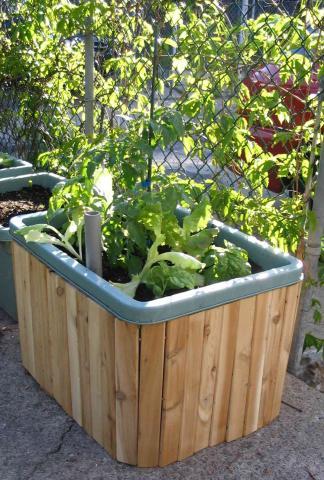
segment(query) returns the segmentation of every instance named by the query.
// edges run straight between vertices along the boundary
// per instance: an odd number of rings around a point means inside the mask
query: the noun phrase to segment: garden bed
[[[30,211],[44,210],[48,205],[48,201],[51,189],[64,178],[53,174],[45,173],[38,173],[36,174],[25,175],[9,178],[0,179],[0,279],[0,307],[15,319],[17,318],[16,301],[15,296],[13,276],[11,248],[11,237],[9,233],[8,219],[13,215]]]
[[[4,227],[8,227],[11,218],[17,215],[37,212],[47,210],[51,194],[51,190],[49,188],[45,188],[39,185],[34,185],[29,187],[25,187],[20,190],[0,193],[0,224]]]
[[[279,414],[282,391],[296,314],[302,275],[302,263],[292,257],[273,249],[266,244],[217,222],[211,222],[220,229],[219,239],[227,239],[247,250],[250,258],[263,268],[262,272],[146,302],[140,302],[128,297],[53,245],[26,243],[15,231],[23,226],[43,222],[44,213],[15,217],[11,222],[11,231],[14,237],[13,248],[23,364],[45,390],[115,458],[125,463],[149,467],[167,464],[188,457],[200,449],[247,435],[272,421]]]

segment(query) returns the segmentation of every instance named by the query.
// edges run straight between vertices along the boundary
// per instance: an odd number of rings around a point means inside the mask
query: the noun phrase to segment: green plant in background
[[[13,166],[14,164],[14,158],[6,153],[0,152],[0,169],[5,168],[9,168]]]
[[[77,175],[81,157],[105,152],[106,160],[127,171],[124,177],[128,187],[145,178],[145,163],[160,149],[167,150],[180,143],[189,159],[212,162],[216,169],[235,168],[242,176],[228,196],[230,207],[223,218],[253,233],[265,236],[274,244],[294,251],[304,232],[301,219],[304,209],[301,201],[283,197],[276,203],[264,200],[264,189],[268,182],[268,172],[275,168],[279,178],[294,178],[296,188],[312,174],[309,158],[314,123],[312,119],[299,126],[295,124],[281,91],[264,89],[253,95],[242,82],[242,72],[258,67],[259,62],[279,65],[282,81],[293,78],[295,87],[309,80],[311,70],[321,54],[320,30],[319,25],[323,14],[317,5],[307,9],[301,7],[300,13],[293,17],[276,14],[262,15],[246,24],[231,26],[216,1],[203,0],[195,4],[179,2],[150,3],[150,15],[145,13],[145,4],[135,1],[131,6],[122,2],[87,1],[77,6],[69,2],[29,0],[18,4],[17,14],[1,35],[1,54],[0,82],[21,88],[17,99],[22,128],[29,128],[19,137],[32,139],[38,149],[50,150],[39,157],[39,164],[68,175]],[[96,63],[95,145],[91,146],[80,132],[83,127],[83,86],[84,68],[82,36],[85,20],[91,14],[93,19],[93,30],[97,38],[105,38],[108,46],[105,55],[97,54]],[[274,156],[264,151],[252,138],[250,129],[256,122],[263,127],[272,126],[276,116],[283,126],[273,141],[287,141],[289,136],[301,139],[293,151]],[[159,60],[162,68],[156,82],[157,94],[154,121],[150,121],[150,105],[149,96],[152,71],[153,39],[152,20],[159,24]],[[236,213],[235,192],[244,200],[246,211],[256,206],[262,221],[246,226]],[[297,52],[301,44],[311,53],[312,59]],[[312,110],[316,101],[310,97],[305,99],[307,109]],[[178,94],[169,96],[167,106],[164,99],[171,87]],[[155,135],[150,145],[146,137],[150,128]],[[247,191],[253,191],[254,202],[245,196]],[[276,220],[275,212],[282,208],[284,213]],[[109,16],[110,22],[102,21]]]

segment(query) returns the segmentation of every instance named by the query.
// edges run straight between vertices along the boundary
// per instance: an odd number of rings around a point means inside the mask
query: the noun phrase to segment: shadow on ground
[[[287,376],[285,392],[280,418],[264,429],[238,441],[203,450],[187,460],[164,468],[150,469],[141,469],[121,464],[115,461],[70,418],[65,414],[58,404],[44,393],[22,367],[19,351],[18,327],[0,311],[0,480],[181,480],[252,480],[256,479],[275,480],[324,480],[324,395],[291,376]]]

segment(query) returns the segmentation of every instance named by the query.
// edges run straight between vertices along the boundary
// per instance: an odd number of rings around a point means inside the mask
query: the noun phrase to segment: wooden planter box
[[[13,273],[11,247],[11,237],[9,231],[9,227],[4,227],[0,225],[0,308],[4,309],[13,319],[17,320],[17,313]],[[0,193],[4,193],[19,190],[30,185],[30,181],[34,185],[38,185],[46,188],[53,189],[56,184],[64,180],[64,178],[54,174],[44,172],[18,176],[14,176],[9,178],[1,178],[1,171],[14,169],[15,167],[10,168],[12,169],[6,169],[0,170]]]
[[[161,320],[154,309],[166,305],[165,299],[144,303],[122,297],[122,301],[141,303],[142,312],[153,303],[152,314],[158,323],[148,323],[144,313],[141,321],[139,310],[134,309],[133,323],[120,319],[114,310],[114,298],[109,296],[114,287],[106,286],[112,307],[104,309],[100,299],[83,291],[82,283],[58,262],[68,261],[68,256],[51,246],[29,244],[27,248],[21,238],[15,237],[19,242],[13,244],[14,263],[23,365],[46,391],[95,439],[116,459],[126,463],[145,467],[162,466],[183,459],[204,448],[243,437],[266,425],[278,416],[300,291],[301,264],[291,257],[277,254],[287,260],[281,269],[291,268],[295,275],[295,282],[216,306],[204,308],[204,292],[195,291],[197,307],[200,311],[179,315],[175,319]],[[184,292],[169,298],[175,313],[180,311],[179,302],[194,292]],[[26,216],[14,219],[12,230],[30,222]],[[218,293],[222,297],[222,286],[197,289],[214,291],[214,304]],[[93,274],[70,258],[75,270],[84,269],[88,280]],[[247,278],[236,281],[242,288],[247,281],[250,286],[255,281]],[[251,243],[269,251],[269,247],[254,239]],[[226,282],[225,291],[231,290],[233,281]],[[95,275],[98,287],[104,281]],[[280,276],[280,268],[272,274]],[[57,253],[50,258],[49,251]]]

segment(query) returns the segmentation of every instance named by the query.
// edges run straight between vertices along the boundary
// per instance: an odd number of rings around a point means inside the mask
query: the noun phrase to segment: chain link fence
[[[1,47],[3,68],[0,77],[0,149],[36,163],[41,152],[53,152],[42,157],[45,164],[69,174],[73,160],[84,144],[85,102],[91,102],[95,142],[106,152],[107,162],[120,162],[130,174],[139,175],[143,181],[150,182],[152,173],[175,174],[200,183],[212,193],[215,211],[221,219],[243,226],[246,231],[270,238],[275,244],[296,251],[303,234],[305,209],[311,193],[311,184],[319,154],[321,113],[318,106],[319,80],[323,50],[321,39],[323,15],[319,1],[259,0],[207,0],[179,2],[115,1],[76,2],[69,7],[54,1],[45,3],[30,0],[26,2],[3,2]],[[84,43],[88,32],[93,39],[94,98],[86,98],[84,87],[85,71]]]

